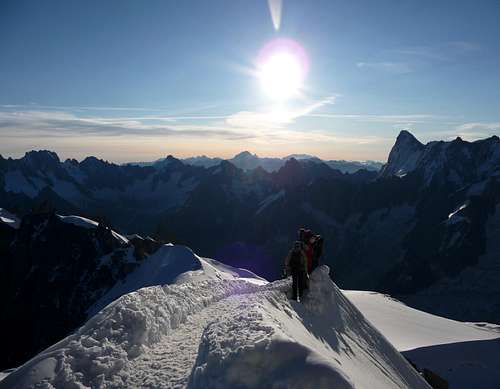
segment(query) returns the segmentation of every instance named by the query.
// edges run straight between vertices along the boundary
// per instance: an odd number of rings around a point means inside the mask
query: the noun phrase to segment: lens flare
[[[302,87],[308,68],[308,63],[306,54],[303,48],[296,42],[290,39],[281,38],[272,41],[265,45],[259,54],[257,61],[257,76],[263,90],[271,99],[281,101],[286,100],[298,94]]]
[[[268,0],[268,5],[271,16],[272,21],[275,29],[277,32],[280,28],[281,21],[282,5],[282,0]]]

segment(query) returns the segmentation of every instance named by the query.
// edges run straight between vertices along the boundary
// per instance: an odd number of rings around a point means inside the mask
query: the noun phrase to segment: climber
[[[324,241],[321,235],[315,234],[310,230],[304,228],[300,228],[298,232],[298,239],[302,244],[302,248],[304,253],[307,260],[307,268],[308,274],[311,274],[314,269],[319,266],[320,259],[322,255],[323,251],[323,243]]]
[[[297,240],[285,259],[285,270],[287,276],[292,276],[292,299],[298,301],[302,298],[304,290],[307,288],[308,275],[307,270],[307,260],[303,250],[303,243]]]

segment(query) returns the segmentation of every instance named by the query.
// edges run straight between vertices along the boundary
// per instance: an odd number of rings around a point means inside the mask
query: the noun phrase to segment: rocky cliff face
[[[34,212],[25,216],[17,230],[0,223],[1,260],[0,305],[1,316],[0,321],[0,334],[3,351],[0,357],[0,368],[16,366],[34,353],[55,342],[84,321],[88,307],[104,294],[110,288],[138,265],[146,255],[155,250],[156,244],[136,236],[132,241],[134,245],[102,223],[89,224],[87,219],[76,217],[62,217],[52,212]]]

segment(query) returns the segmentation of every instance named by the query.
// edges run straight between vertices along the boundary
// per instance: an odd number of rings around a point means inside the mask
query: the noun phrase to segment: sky
[[[78,1],[70,0],[1,0],[0,5],[0,155],[18,158],[30,149],[51,149],[61,157],[81,159],[89,155],[117,162],[154,160],[170,154],[179,157],[204,155],[228,158],[245,149],[262,156],[283,156],[294,153],[307,153],[326,159],[371,160],[385,161],[398,133],[406,128],[424,143],[433,140],[449,140],[458,136],[471,141],[500,133],[500,2],[496,0],[469,1],[393,0],[364,1],[240,0],[211,1],[137,0]],[[274,62],[274,68],[264,76],[278,49],[266,49],[276,42],[293,42],[292,59]]]

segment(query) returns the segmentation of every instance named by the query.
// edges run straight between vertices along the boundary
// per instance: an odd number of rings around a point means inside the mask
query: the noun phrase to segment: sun
[[[270,56],[270,58],[264,63],[262,65],[259,72],[259,77],[262,88],[267,95],[272,98],[278,100],[285,100],[297,94],[301,88],[302,82],[302,74],[299,61],[292,54],[285,52],[279,52]]]
[[[262,49],[257,62],[257,76],[260,82],[262,90],[270,98],[276,101],[284,101],[299,94],[303,84],[307,69],[307,60],[304,50],[294,41],[287,39],[277,39],[269,43]]]

